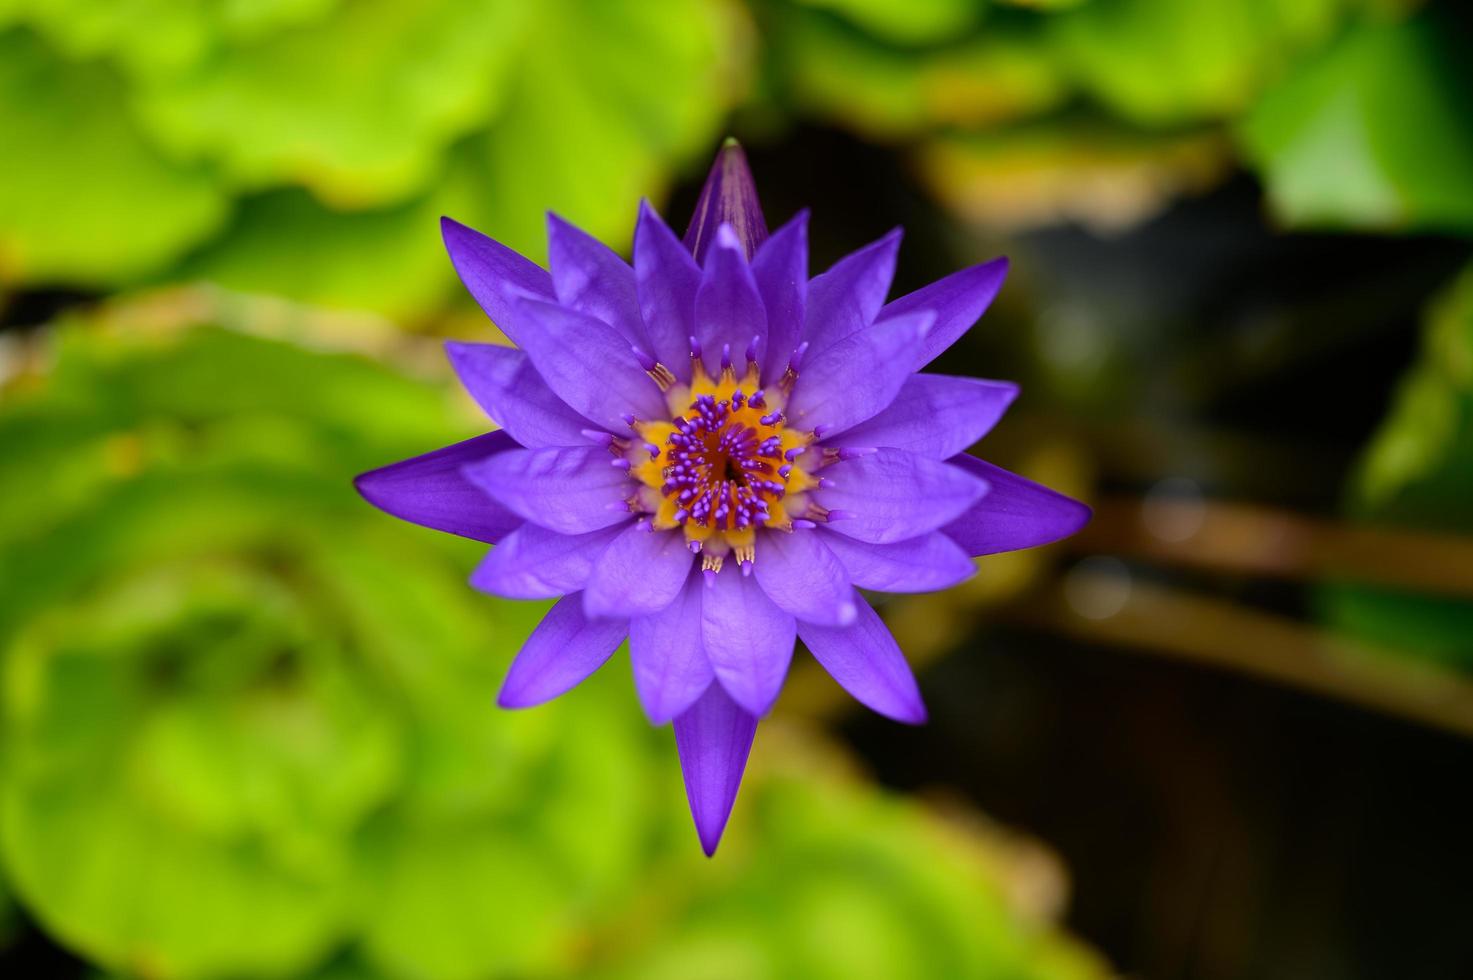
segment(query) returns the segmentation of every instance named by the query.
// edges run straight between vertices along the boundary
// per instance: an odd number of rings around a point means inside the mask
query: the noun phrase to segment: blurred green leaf
[[[173,276],[185,280],[204,280],[245,292],[280,295],[325,308],[370,310],[404,322],[415,322],[442,308],[457,281],[441,241],[439,219],[442,214],[464,214],[469,208],[463,180],[451,178],[442,185],[439,196],[381,210],[346,212],[333,211],[300,189],[277,190],[243,200],[229,234],[185,260]]]
[[[1049,27],[1066,65],[1085,90],[1128,120],[1150,125],[1173,124],[1229,116],[1246,107],[1265,81],[1285,69],[1295,53],[1324,38],[1337,21],[1346,0],[1303,0],[1288,4],[1273,0],[1240,0],[1221,4],[1194,0],[1115,0],[1087,4],[1049,20]]]
[[[1473,268],[1468,268],[1432,306],[1424,332],[1422,354],[1402,381],[1391,409],[1362,456],[1350,493],[1349,510],[1354,519],[1473,536]],[[1341,629],[1392,648],[1473,670],[1473,602],[1339,584],[1321,589],[1322,609],[1329,620]]]
[[[172,163],[152,147],[128,116],[117,77],[105,67],[65,65],[30,34],[16,30],[0,33],[0,130],[6,143],[0,167],[0,284],[72,282],[123,283],[160,268],[193,244],[216,232],[225,221],[230,201],[208,170]]]
[[[947,40],[974,26],[987,6],[986,0],[911,0],[905,3],[897,3],[892,0],[798,0],[803,6],[834,11],[867,31],[896,44],[918,44]]]
[[[1462,46],[1464,37],[1447,15],[1429,12],[1401,23],[1368,23],[1360,26],[1270,90],[1243,123],[1239,134],[1246,154],[1264,176],[1274,212],[1289,225],[1392,230],[1429,229],[1466,232],[1473,230],[1473,74]]]
[[[769,38],[786,92],[803,109],[839,120],[869,136],[884,139],[921,135],[941,126],[989,126],[1051,110],[1065,100],[1070,92],[1060,66],[1038,31],[1012,20],[991,22],[973,37],[962,31],[948,38],[949,43],[932,50],[905,49],[800,7],[777,6],[769,13],[777,26]]]
[[[0,0],[0,24],[23,22],[42,33],[70,58],[82,60],[108,55],[130,74],[144,78],[163,76],[195,66],[217,50],[232,43],[255,40],[288,27],[320,19],[343,0],[114,0],[105,4],[92,0]]]
[[[626,246],[631,238],[640,195],[663,193],[667,161],[693,158],[705,150],[721,118],[721,96],[740,35],[734,32],[733,13],[701,0],[632,4],[611,0],[551,0],[541,6],[531,45],[538,54],[528,59],[516,77],[505,111],[490,130],[469,144],[469,181],[482,197],[465,219],[527,255],[542,256],[546,250],[543,209],[555,211],[606,241]]]
[[[638,197],[661,194],[673,168],[707,148],[740,80],[739,70],[749,39],[729,0],[678,0],[633,4],[617,0],[472,0],[405,4],[392,0],[272,0],[267,4],[82,0],[0,0],[0,24],[25,24],[0,36],[0,130],[20,135],[0,186],[0,284],[110,285],[206,278],[234,289],[272,293],[311,303],[417,319],[435,315],[452,294],[453,276],[438,241],[437,217],[448,212],[535,256],[544,252],[542,209],[553,207],[599,236],[628,242]]]
[[[425,187],[438,170],[449,143],[494,117],[504,97],[507,79],[522,52],[522,37],[534,7],[511,0],[428,0],[410,5],[392,0],[358,0],[321,23],[234,47],[194,69],[143,87],[137,99],[140,117],[161,144],[176,155],[217,161],[234,186],[257,188],[283,183],[302,184],[323,201],[344,208],[362,208],[400,201]]]
[[[1201,191],[1213,185],[1230,166],[1228,147],[1212,130],[1165,135],[1137,133],[1072,120],[1010,127],[999,132],[935,137],[918,152],[922,176],[946,205],[962,219],[984,227],[1012,229],[1073,221],[1107,234],[1123,230],[1160,211],[1177,195]]]
[[[451,215],[534,257],[545,254],[545,210],[554,210],[605,240],[628,242],[639,196],[658,187],[666,161],[692,155],[716,119],[705,93],[719,82],[714,18],[703,31],[691,31],[689,20],[667,18],[658,6],[599,2],[570,6],[562,2],[542,5],[529,44],[548,56],[529,58],[506,92],[507,103],[494,128],[453,151],[432,195],[394,208],[353,212],[334,211],[301,190],[278,191],[246,200],[232,234],[188,260],[178,275],[218,282],[234,289],[282,294],[320,306],[372,309],[405,322],[437,309],[454,293],[455,278],[440,241],[439,216]],[[679,78],[697,80],[672,90],[665,75],[651,72],[605,42],[619,36]],[[689,17],[714,17],[695,4],[681,4]]]

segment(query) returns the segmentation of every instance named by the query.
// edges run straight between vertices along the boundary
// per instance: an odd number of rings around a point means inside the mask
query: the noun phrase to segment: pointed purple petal
[[[809,431],[820,425],[840,433],[886,409],[894,400],[911,374],[913,357],[933,316],[926,312],[876,324],[805,359],[785,412],[793,424]]]
[[[522,298],[516,309],[532,324],[521,344],[548,387],[573,409],[609,431],[623,431],[627,426],[622,417],[627,412],[643,419],[667,417],[664,400],[655,382],[644,372],[625,337],[599,319],[549,303]]]
[[[588,427],[588,421],[572,410],[555,395],[537,373],[524,352],[505,346],[450,341],[445,344],[447,355],[463,386],[492,420],[502,426],[522,446],[529,448],[576,445],[584,441],[582,430]]]
[[[497,542],[521,524],[522,518],[498,503],[463,475],[463,467],[520,448],[506,432],[497,431],[361,474],[353,482],[363,499],[389,514],[411,523],[489,543]]]
[[[857,620],[850,626],[838,628],[824,627],[809,623],[799,623],[798,634],[813,655],[838,683],[857,700],[881,715],[909,724],[922,724],[927,720],[927,714],[912,672],[896,642],[878,615],[864,600],[856,595],[859,611]]]
[[[634,265],[641,311],[651,348],[650,353],[685,382],[690,380],[690,355],[689,338],[696,335],[695,318],[695,298],[702,274],[691,255],[647,202],[642,202],[634,239]]]
[[[512,663],[498,697],[498,704],[504,708],[523,708],[543,703],[570,690],[598,669],[612,654],[627,634],[629,622],[615,619],[589,620],[584,616],[581,594],[572,594],[558,601],[534,630]]]
[[[758,536],[754,571],[758,584],[775,605],[801,621],[808,621],[830,626],[842,626],[853,622],[856,614],[851,581],[837,557],[825,545],[818,530],[801,529],[791,532],[765,531]]]
[[[634,269],[600,241],[550,212],[547,217],[550,273],[558,302],[571,309],[590,315],[614,327],[630,345],[648,346],[640,311]]]
[[[632,525],[614,540],[596,563],[585,593],[588,614],[598,616],[615,615],[629,617],[657,612],[672,602],[685,581],[694,559],[686,544],[683,533],[676,530],[651,530],[644,526]]]
[[[612,457],[604,447],[521,449],[501,453],[485,461],[465,467],[465,476],[491,498],[522,518],[558,533],[573,535],[597,530],[630,519],[624,501],[631,487],[626,473],[610,465]]]
[[[701,595],[704,587],[701,574],[691,573],[677,598],[659,612],[632,619],[630,627],[630,654],[637,693],[652,724],[663,725],[690,707],[712,684],[714,675],[701,643]]]
[[[442,236],[453,265],[466,288],[485,312],[507,337],[520,345],[525,328],[510,297],[509,290],[551,299],[554,295],[552,280],[546,271],[521,255],[480,233],[449,218],[441,218]]]
[[[712,576],[702,594],[702,641],[709,661],[721,685],[743,709],[760,716],[770,709],[783,684],[791,659],[795,634],[794,618],[772,603],[753,579],[742,575],[732,562]]]
[[[830,517],[830,529],[865,542],[885,544],[912,538],[937,529],[961,516],[987,492],[987,483],[961,467],[894,449],[882,448],[870,454],[834,464],[824,470],[824,476],[833,481],[834,487],[812,491],[813,499],[830,511],[842,512],[842,518]]]
[[[693,706],[675,719],[674,730],[690,808],[702,847],[707,856],[713,855],[721,839],[737,794],[755,733],[758,719],[735,704],[719,684],[712,684]]]
[[[962,452],[975,443],[997,423],[1017,395],[1018,387],[1013,383],[940,375],[912,375],[905,380],[894,400],[883,410],[868,420],[827,440],[831,444],[870,447],[884,446],[902,449],[942,461]]]
[[[882,238],[848,255],[810,283],[808,289],[804,339],[810,343],[810,352],[816,354],[873,323],[883,304],[892,282],[902,229],[896,228]]]
[[[801,338],[806,305],[808,256],[808,211],[804,208],[758,249],[751,263],[752,273],[764,305],[768,327],[767,352],[762,358],[760,375],[765,385],[773,385],[780,378]]]
[[[902,593],[938,591],[958,584],[975,574],[976,567],[964,550],[945,534],[939,531],[888,544],[868,544],[823,528],[824,542],[845,568],[855,586],[876,591]]]
[[[976,323],[989,306],[1000,289],[1008,271],[1009,264],[1007,258],[999,258],[952,274],[890,303],[881,312],[880,316],[886,317],[929,309],[937,314],[936,324],[928,334],[914,368],[918,370],[948,348]]]
[[[508,598],[525,599],[551,598],[583,590],[597,559],[621,531],[620,527],[610,527],[578,535],[566,535],[526,522],[505,538],[483,560],[471,577],[470,584],[481,591]]]
[[[696,335],[702,349],[707,372],[717,377],[725,346],[741,374],[744,355],[751,341],[756,337],[759,357],[766,346],[767,327],[764,307],[740,243],[730,225],[721,225],[707,255],[695,305]]]
[[[754,182],[743,149],[734,139],[728,139],[719,150],[699,198],[683,242],[699,264],[704,264],[718,228],[726,222],[732,225],[747,257],[751,257],[768,236]]]
[[[1074,534],[1089,522],[1092,512],[1088,506],[1053,490],[974,457],[960,454],[948,462],[987,481],[990,489],[987,495],[941,529],[971,555],[978,556],[1044,545]]]

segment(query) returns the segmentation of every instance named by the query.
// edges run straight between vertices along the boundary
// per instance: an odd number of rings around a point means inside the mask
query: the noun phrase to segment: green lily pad
[[[1466,270],[1431,309],[1424,335],[1423,353],[1403,380],[1389,412],[1363,454],[1350,490],[1348,510],[1355,520],[1473,537],[1473,268]],[[1462,599],[1337,583],[1320,589],[1322,614],[1338,628],[1383,647],[1473,671],[1473,603]]]
[[[1464,232],[1473,231],[1473,69],[1459,43],[1460,34],[1431,11],[1402,23],[1371,23],[1360,26],[1267,92],[1239,128],[1243,150],[1263,176],[1274,213],[1288,225],[1390,231],[1425,229]]]
[[[1047,25],[1066,65],[1082,87],[1116,113],[1141,124],[1162,125],[1229,116],[1247,107],[1266,82],[1290,65],[1290,58],[1325,38],[1338,21],[1346,0],[1310,0],[1288,4],[1272,0],[1239,0],[1229,3],[1206,3],[1193,0],[1119,0],[1107,3],[1090,3],[1051,18]]]
[[[340,4],[343,0],[253,0],[247,3],[209,0],[0,0],[0,24],[24,23],[43,35],[70,59],[82,60],[106,57],[133,76],[142,79],[164,77],[197,65],[211,54],[231,44],[256,40],[281,30],[320,19]]]
[[[0,33],[0,132],[5,133],[4,167],[0,185],[0,284],[85,282],[103,285],[124,283],[165,266],[192,245],[217,232],[228,214],[229,198],[208,169],[174,163],[158,152],[130,118],[117,76],[101,65],[66,65],[27,32],[15,30]]]
[[[410,4],[389,0],[366,0],[348,5],[331,19],[230,48],[196,68],[144,86],[136,96],[140,117],[158,142],[177,155],[217,161],[234,185],[256,189],[286,183],[307,187],[320,199],[341,208],[361,209],[402,201],[422,191],[437,174],[446,148],[495,114],[518,56],[532,7],[509,0],[436,0]]]

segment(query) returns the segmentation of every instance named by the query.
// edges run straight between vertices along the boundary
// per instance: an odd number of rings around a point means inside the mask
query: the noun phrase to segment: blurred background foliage
[[[617,667],[544,711],[505,713],[490,706],[502,672],[543,608],[488,600],[464,587],[464,569],[478,548],[382,520],[355,497],[342,475],[472,430],[440,384],[408,378],[361,355],[312,350],[299,323],[278,337],[202,323],[147,327],[119,318],[63,325],[35,353],[46,369],[17,383],[0,418],[4,446],[0,639],[4,645],[0,855],[29,912],[60,941],[115,972],[146,977],[308,976],[325,963],[352,976],[466,978],[504,975],[725,976],[736,961],[742,976],[997,976],[1081,980],[1104,975],[1093,958],[1055,934],[1026,888],[1059,876],[998,837],[969,831],[862,786],[817,736],[781,731],[763,737],[784,747],[753,775],[739,820],[755,825],[710,865],[691,844],[669,730],[652,730],[631,705],[628,672]]]
[[[1428,879],[1399,880],[1438,838],[1413,805],[1382,815],[1376,793],[1467,816],[1412,761],[1466,765],[1473,699],[1473,22],[1455,0],[342,0],[0,0],[0,940],[22,976],[478,978],[495,976],[1095,978],[1108,969],[1058,927],[1061,916],[1133,976],[1467,976],[1465,861],[1427,857]],[[1015,272],[996,309],[939,367],[1024,381],[1025,396],[986,454],[1095,503],[1092,528],[1057,550],[987,559],[978,578],[946,596],[891,598],[885,615],[919,664],[936,723],[914,734],[856,719],[826,677],[801,666],[758,748],[726,845],[713,863],[693,847],[668,732],[643,724],[622,666],[553,706],[509,715],[491,707],[503,667],[541,610],[479,597],[463,584],[478,548],[387,521],[351,496],[351,474],[480,431],[434,341],[488,331],[443,258],[436,219],[448,213],[539,259],[548,208],[626,251],[640,196],[682,220],[712,148],[727,130],[747,142],[773,223],[813,203],[815,270],[898,222],[908,227],[898,290],[1005,251]],[[1356,864],[1414,917],[1280,858],[1326,836],[1278,815],[1268,771],[1333,780],[1299,820],[1365,824],[1322,867]],[[1165,659],[1103,676],[1111,650]],[[1047,840],[1054,851],[980,817],[978,805]]]

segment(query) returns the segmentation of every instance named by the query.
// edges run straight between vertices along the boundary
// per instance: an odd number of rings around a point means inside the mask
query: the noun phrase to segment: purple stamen
[[[803,358],[810,345],[806,340],[798,346],[794,351],[789,361],[788,370],[796,375],[800,371]]]
[[[646,353],[642,349],[637,346],[632,346],[631,350],[640,364],[643,370],[647,372],[654,371],[658,364],[657,360]]]

